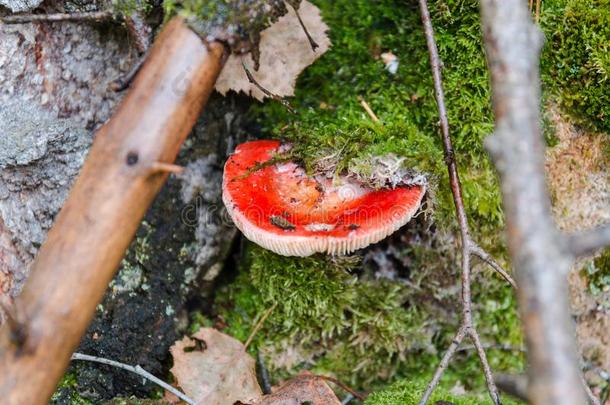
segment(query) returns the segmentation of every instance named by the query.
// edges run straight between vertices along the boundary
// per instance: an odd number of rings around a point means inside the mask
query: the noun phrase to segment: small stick
[[[533,0],[529,0],[529,11],[532,12],[533,10]]]
[[[133,366],[112,360],[95,356],[88,355],[80,353],[73,353],[70,360],[79,360],[99,363],[122,369],[136,374],[150,381],[175,395],[190,405],[196,405],[196,402],[180,391],[167,383],[161,380],[145,370],[140,365]]]
[[[265,321],[269,316],[275,308],[277,305],[277,303],[274,303],[271,307],[267,309],[258,322],[257,322],[252,331],[248,337],[244,345],[244,349],[245,351],[250,344],[256,334],[262,326]]]
[[[379,118],[378,118],[364,98],[359,96],[358,99],[361,105],[366,112],[373,121],[377,123],[380,122]]]
[[[535,20],[537,24],[539,22],[540,14],[541,4],[541,0],[536,0],[536,7]]]
[[[15,15],[3,17],[0,20],[3,24],[22,24],[34,22],[52,22],[75,21],[89,20],[90,21],[106,21],[114,18],[113,12],[109,11],[98,11],[94,12],[59,13],[49,14],[29,14]]]
[[[460,344],[464,338],[466,334],[466,329],[463,325],[458,331],[455,336],[444,355],[443,358],[438,366],[432,379],[429,383],[418,405],[425,405],[432,393],[434,389],[439,382],[441,377],[445,370],[448,366],[451,359],[458,349]]]
[[[294,5],[290,3],[291,6],[295,12],[295,13],[302,28],[309,42],[311,47],[314,52],[319,46],[310,34],[301,18],[301,17],[297,9]]]
[[[151,172],[154,173],[159,173],[161,172],[177,174],[181,173],[184,171],[184,167],[174,164],[162,162],[153,162],[150,167]]]
[[[287,108],[291,113],[295,113],[295,110],[291,106],[288,101],[283,98],[282,97],[271,92],[258,83],[242,60],[242,66],[245,72],[250,83],[254,84],[259,90],[269,97],[279,102]]]

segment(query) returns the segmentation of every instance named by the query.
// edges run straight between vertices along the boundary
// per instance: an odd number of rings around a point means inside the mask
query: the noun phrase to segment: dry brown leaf
[[[242,65],[242,61],[259,84],[273,94],[279,96],[293,96],[298,75],[324,53],[330,47],[330,41],[326,33],[328,27],[322,20],[319,9],[307,1],[303,0],[299,9],[299,14],[306,28],[319,47],[313,50],[302,28],[292,7],[288,7],[288,13],[282,17],[273,25],[261,32],[260,51],[260,67],[258,71],[254,71],[254,64],[251,54],[243,55],[230,55],[216,83],[216,90],[224,95],[230,90],[241,91],[262,101],[266,96],[260,89],[250,82]]]
[[[311,373],[304,372],[280,386],[274,393],[265,396],[255,405],[300,405],[307,402],[313,405],[340,405],[340,402],[330,387],[322,379],[314,377]]]
[[[198,332],[175,343],[170,350],[174,360],[174,365],[171,370],[178,383],[185,393],[199,404],[212,405],[222,405],[233,404],[238,401],[245,404],[253,403],[261,397],[262,393],[256,378],[254,359],[245,352],[244,345],[237,340],[212,328],[201,328]]]

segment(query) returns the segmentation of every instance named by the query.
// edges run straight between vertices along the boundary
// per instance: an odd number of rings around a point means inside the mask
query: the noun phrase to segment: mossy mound
[[[414,405],[418,404],[426,388],[426,383],[423,381],[409,381],[403,380],[392,385],[384,390],[372,394],[365,400],[365,405],[384,405],[393,404]],[[491,399],[480,396],[468,395],[459,395],[453,394],[443,389],[436,389],[428,403],[460,405],[477,405],[492,404]],[[503,399],[502,403],[506,405],[518,404],[515,401]]]
[[[220,296],[218,309],[229,326],[227,331],[244,340],[265,309],[276,306],[252,345],[268,354],[275,372],[282,376],[302,367],[337,375],[361,388],[377,387],[385,380],[431,373],[452,336],[459,318],[459,292],[455,240],[445,237],[455,229],[453,206],[447,179],[438,124],[438,114],[417,1],[316,0],[329,27],[333,48],[299,78],[295,97],[290,101],[297,114],[292,114],[279,103],[267,102],[254,108],[263,138],[281,138],[294,144],[294,155],[311,171],[318,169],[321,160],[331,160],[339,172],[373,155],[392,153],[406,158],[405,165],[428,174],[433,183],[435,210],[433,228],[413,226],[406,232],[418,236],[394,245],[397,257],[410,269],[404,280],[379,280],[361,264],[340,262],[320,256],[306,259],[280,257],[253,246],[237,280]],[[451,131],[462,180],[467,212],[477,238],[498,257],[506,257],[501,236],[503,217],[496,175],[482,145],[484,137],[493,131],[489,81],[480,29],[478,2],[473,0],[432,0],[429,4],[443,67],[443,77]],[[545,48],[543,67],[546,99],[562,99],[561,105],[575,107],[572,112],[603,123],[597,110],[608,108],[602,101],[609,94],[599,85],[606,79],[589,70],[582,54],[570,51],[570,44],[581,44],[598,49],[605,35],[588,35],[585,26],[598,18],[590,12],[582,19],[573,16],[584,11],[580,1],[570,5],[564,0],[544,2],[543,25],[550,44]],[[474,288],[476,322],[488,344],[522,345],[513,292],[489,272],[477,278]],[[442,383],[447,386],[458,380],[484,393],[484,383],[476,355],[459,354]],[[489,349],[490,360],[495,370],[514,371],[524,368],[521,354]],[[578,75],[587,86],[572,83],[555,62],[560,60],[567,65],[579,66]],[[380,59],[381,53],[390,51],[400,60],[397,74],[388,73]],[[364,98],[382,122],[373,122],[359,103]],[[566,40],[563,21],[574,18],[570,40]],[[585,109],[569,103],[569,93],[580,96]],[[398,385],[405,395],[420,395],[416,388]],[[580,90],[605,92],[603,96],[581,94]]]

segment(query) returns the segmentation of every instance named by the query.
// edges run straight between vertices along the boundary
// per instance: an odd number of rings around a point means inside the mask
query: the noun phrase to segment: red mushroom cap
[[[310,178],[302,168],[292,162],[270,164],[269,160],[276,156],[281,145],[279,141],[264,140],[244,143],[238,146],[225,165],[223,184],[223,200],[230,215],[236,225],[248,239],[278,254],[289,256],[308,256],[317,252],[333,254],[345,254],[379,241],[408,222],[420,205],[426,188],[419,185],[397,187],[393,189],[372,190],[349,178],[329,179],[322,176]]]

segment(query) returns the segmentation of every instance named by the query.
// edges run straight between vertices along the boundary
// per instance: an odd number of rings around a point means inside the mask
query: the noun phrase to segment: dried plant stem
[[[140,365],[133,366],[112,360],[95,356],[88,355],[80,353],[75,353],[71,356],[71,360],[79,360],[99,363],[122,369],[136,374],[150,381],[173,394],[190,405],[196,405],[195,401],[177,389],[160,379],[145,370]]]
[[[35,22],[52,22],[75,21],[105,21],[113,19],[114,15],[112,11],[98,11],[94,12],[61,13],[49,14],[27,14],[6,16],[1,18],[0,21],[5,24],[21,24]]]
[[[259,331],[263,324],[270,315],[277,305],[277,303],[275,303],[269,308],[268,308],[255,325],[252,330],[245,343],[244,344],[244,350],[246,350],[252,341],[257,332]]]
[[[430,60],[439,115],[445,158],[460,232],[462,261],[461,269],[462,309],[462,316],[461,325],[453,340],[442,359],[420,402],[421,405],[427,402],[454,354],[465,337],[469,337],[477,350],[492,401],[496,405],[500,404],[500,399],[486,355],[478,333],[474,326],[472,319],[471,274],[471,256],[477,256],[497,272],[515,288],[515,283],[510,276],[492,257],[473,241],[470,234],[467,215],[464,206],[461,185],[455,156],[451,140],[442,84],[441,63],[434,37],[434,33],[428,8],[427,0],[419,0],[420,9]]]
[[[365,111],[373,121],[377,123],[381,121],[379,119],[376,115],[364,98],[363,98],[359,96],[358,99],[361,105]]]

